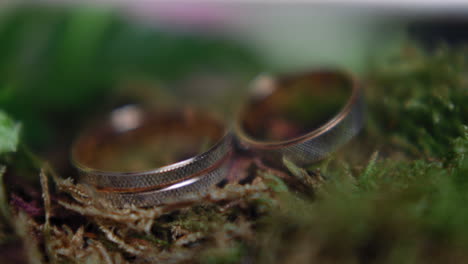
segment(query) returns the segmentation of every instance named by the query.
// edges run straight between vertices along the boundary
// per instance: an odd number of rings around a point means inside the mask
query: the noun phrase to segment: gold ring
[[[80,173],[80,181],[93,187],[97,197],[104,198],[116,207],[137,206],[152,206],[185,199],[204,192],[226,177],[234,150],[234,141],[241,150],[250,152],[262,158],[270,166],[284,168],[283,163],[285,158],[301,166],[306,166],[324,158],[355,136],[363,126],[364,102],[360,83],[350,75],[338,70],[318,70],[310,72],[273,77],[261,76],[254,82],[251,98],[236,118],[234,136],[222,122],[207,113],[188,109],[179,111],[147,111],[133,105],[114,110],[109,117],[102,120],[93,128],[84,132],[77,140],[72,148],[72,163]]]
[[[364,106],[361,86],[359,82],[350,75],[338,70],[318,70],[310,72],[273,77],[269,76],[261,76],[253,82],[251,99],[241,111],[236,121],[235,130],[239,147],[261,157],[270,166],[283,167],[284,157],[300,166],[306,166],[322,159],[347,142],[359,132],[363,125],[363,110]]]
[[[229,159],[232,153],[232,136],[221,121],[206,113],[189,109],[178,111],[148,111],[134,105],[127,105],[112,112],[110,116],[82,134],[73,145],[71,154],[72,164],[79,170],[79,181],[95,188],[97,196],[104,197],[114,205],[120,207],[128,205],[145,206],[151,206],[174,200],[181,199],[190,194],[203,192],[213,185],[221,181],[225,176]]]

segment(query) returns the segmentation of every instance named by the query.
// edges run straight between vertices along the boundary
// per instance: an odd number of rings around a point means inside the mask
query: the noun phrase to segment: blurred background
[[[37,158],[50,162],[63,178],[77,174],[70,168],[69,153],[73,139],[91,122],[101,120],[114,108],[131,102],[154,107],[195,105],[223,116],[228,123],[248,94],[249,84],[258,74],[302,71],[317,67],[337,67],[353,73],[364,81],[369,109],[366,128],[330,168],[326,162],[309,176],[330,175],[330,197],[315,200],[316,186],[305,201],[314,201],[310,206],[295,198],[287,201],[284,210],[277,210],[275,202],[265,229],[254,235],[259,245],[248,250],[240,243],[235,245],[232,258],[252,263],[251,255],[258,254],[264,262],[311,263],[306,255],[321,247],[325,257],[316,258],[320,264],[328,255],[356,263],[382,263],[389,253],[388,263],[467,262],[467,210],[468,140],[467,75],[468,5],[457,1],[313,1],[306,3],[293,3],[189,1],[152,1],[148,0],[114,1],[30,0],[0,1],[0,140],[1,163],[10,164],[4,179],[11,195],[4,195],[0,185],[0,214],[8,211],[7,204],[25,211],[39,222],[43,222],[42,193],[39,184]],[[8,234],[16,233],[0,220],[0,262],[22,263],[21,242],[30,242],[30,234],[25,231],[21,241]],[[172,225],[168,225],[147,239],[163,250],[173,244]],[[90,220],[57,206],[53,226]],[[256,227],[257,210],[233,207],[234,215],[243,213],[252,223],[238,225]],[[234,223],[230,214],[212,218],[214,228]],[[20,150],[16,156],[2,155],[15,149],[19,127],[15,121],[21,123]],[[203,210],[187,215],[188,220],[198,223],[210,220],[196,216],[210,213]],[[101,234],[93,224],[85,224],[86,232]],[[272,185],[273,195],[288,189],[282,185]],[[253,208],[264,208],[264,202],[252,201]],[[7,216],[5,222],[17,223],[19,218]],[[250,176],[252,167],[238,169]],[[178,219],[164,216],[163,222]],[[207,228],[206,234],[219,234]],[[253,167],[253,174],[264,170]],[[261,173],[267,184],[269,175]]]
[[[97,118],[116,106],[131,102],[147,103],[151,105],[194,104],[220,112],[229,118],[247,91],[249,81],[260,73],[303,70],[311,67],[338,66],[362,76],[377,62],[400,50],[408,39],[415,40],[429,50],[437,44],[458,45],[467,39],[466,7],[431,4],[409,4],[323,3],[239,3],[147,1],[140,0],[123,3],[100,1],[77,4],[72,1],[39,1],[3,2],[0,17],[0,107],[15,119],[22,121],[24,141],[36,151],[60,163],[65,162],[71,140],[89,120]]]

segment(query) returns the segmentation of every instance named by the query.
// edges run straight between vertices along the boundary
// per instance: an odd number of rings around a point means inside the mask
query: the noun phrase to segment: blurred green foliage
[[[6,113],[0,110],[0,155],[3,154],[16,151],[19,141],[19,137],[21,128],[21,124],[12,120]]]
[[[468,51],[442,48],[430,55],[413,46],[404,48],[399,56],[383,65],[377,65],[367,77],[368,126],[356,143],[360,148],[350,149],[352,156],[362,156],[374,151],[366,164],[350,164],[340,155],[317,166],[328,181],[324,183],[311,182],[312,195],[302,195],[271,172],[258,168],[256,172],[270,188],[278,201],[266,195],[244,203],[254,203],[268,214],[247,219],[255,228],[255,241],[240,241],[201,252],[200,261],[208,263],[236,263],[255,259],[259,263],[468,263],[468,191]],[[13,117],[24,122],[24,132],[29,143],[44,147],[60,135],[63,119],[71,124],[91,112],[109,96],[119,81],[132,75],[170,81],[201,67],[230,70],[253,71],[258,65],[254,55],[230,42],[164,32],[125,22],[116,13],[84,9],[72,10],[30,8],[13,10],[4,15],[0,26],[0,107]],[[198,210],[194,207],[185,211],[175,222],[186,229],[196,232],[209,232],[205,225],[223,226],[226,221],[216,210]],[[19,125],[0,111],[0,154],[15,150],[18,141]],[[286,161],[292,175],[307,184],[314,175]],[[27,167],[31,159],[19,158],[24,161],[9,164],[9,169],[15,166]],[[170,248],[171,240],[147,238]],[[6,194],[1,192],[0,207],[8,208]],[[0,241],[5,240],[5,229],[0,222]],[[23,169],[22,177],[38,177]]]
[[[36,147],[43,148],[53,143],[70,126],[75,126],[87,114],[94,113],[112,96],[112,90],[116,88],[120,82],[130,78],[140,77],[151,80],[168,82],[183,77],[187,74],[200,70],[223,71],[230,73],[253,73],[259,63],[253,54],[239,44],[211,37],[166,31],[128,21],[118,12],[93,8],[70,8],[34,6],[28,6],[3,11],[0,20],[0,107],[24,123],[26,141]]]
[[[402,143],[408,147],[407,151],[417,156],[436,158],[442,158],[453,149],[453,140],[458,137],[463,137],[468,125],[468,52],[464,50],[456,50],[442,47],[432,54],[425,54],[424,50],[413,47],[405,48],[402,56],[398,57],[384,65],[380,65],[371,75],[371,81],[369,91],[370,100],[369,113],[379,134],[389,137],[395,142]]]
[[[468,133],[464,136],[455,140],[453,146],[457,151],[446,167],[439,162],[431,162],[426,160],[404,161],[396,161],[392,159],[378,159],[373,155],[367,166],[358,173],[348,170],[346,166],[336,165],[329,171],[332,180],[326,183],[319,193],[315,201],[304,201],[289,192],[282,200],[282,210],[273,210],[268,219],[263,221],[268,225],[263,226],[257,249],[260,263],[429,263],[444,263],[448,260],[453,263],[465,263],[468,259],[468,229],[466,225],[468,210],[465,205],[468,201],[467,185],[468,173]]]
[[[362,148],[352,148],[353,156],[361,156],[366,153],[364,140],[387,151],[384,155],[374,152],[366,165],[355,168],[342,159],[336,158],[321,165],[330,180],[318,191],[315,201],[298,199],[294,194],[288,193],[283,197],[281,210],[274,210],[266,221],[257,247],[260,263],[446,263],[464,263],[468,261],[468,229],[466,224],[468,217],[468,120],[467,51],[442,48],[433,53],[426,53],[412,45],[403,49],[402,54],[384,65],[378,65],[368,76],[367,96],[369,121],[365,138],[360,138]],[[294,176],[300,169],[287,164]],[[395,154],[400,152],[407,153],[407,157]]]

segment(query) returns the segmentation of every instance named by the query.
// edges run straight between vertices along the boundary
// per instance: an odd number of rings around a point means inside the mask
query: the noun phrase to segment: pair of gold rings
[[[348,74],[335,70],[318,70],[310,72],[273,77],[269,76],[260,76],[253,83],[250,100],[236,117],[233,129],[229,129],[221,120],[210,114],[192,109],[185,109],[174,111],[148,111],[134,105],[130,105],[114,110],[109,117],[81,135],[76,141],[71,152],[72,163],[78,169],[80,181],[93,187],[97,196],[105,199],[117,207],[138,206],[142,207],[151,206],[182,200],[202,194],[224,179],[228,173],[230,162],[235,152],[248,152],[260,157],[267,165],[282,168],[283,157],[303,167],[322,159],[355,136],[363,125],[363,98],[360,83]]]

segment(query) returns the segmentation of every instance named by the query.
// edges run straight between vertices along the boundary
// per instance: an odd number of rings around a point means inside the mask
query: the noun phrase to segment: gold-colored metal
[[[120,207],[128,205],[149,206],[156,205],[170,199],[183,199],[183,196],[195,191],[194,186],[201,191],[222,180],[225,176],[224,170],[232,152],[232,136],[225,128],[222,122],[205,113],[199,112],[193,110],[152,112],[143,110],[135,106],[127,106],[113,112],[107,120],[101,121],[98,125],[82,134],[72,148],[72,163],[80,173],[80,181],[93,187],[96,191],[96,196],[105,197],[113,204]],[[119,169],[114,170],[102,159],[115,156],[127,151],[124,146],[134,144],[135,141],[142,141],[144,145],[153,144],[152,140],[160,138],[165,141],[170,137],[174,138],[180,149],[180,153],[184,158],[162,166],[155,164],[153,169],[133,171],[115,164]],[[199,147],[203,141],[213,142],[212,147],[206,146],[207,150],[194,149],[193,145]],[[166,142],[162,142],[167,149],[157,150],[163,153],[172,151]]]
[[[275,77],[262,76],[254,83],[251,101],[243,108],[236,121],[235,130],[239,147],[261,157],[267,164],[278,167],[283,167],[283,157],[300,166],[307,166],[322,159],[347,142],[359,132],[363,125],[364,102],[360,83],[350,75],[340,71],[330,70],[318,70],[309,72]],[[302,127],[302,131],[292,136],[276,139],[266,138],[259,135],[258,131],[271,131],[276,128],[266,121],[277,115],[281,117],[288,116],[281,112],[289,102],[292,105],[297,103],[290,101],[299,90],[304,93],[306,89],[313,95],[321,94],[320,100],[326,99],[333,86],[340,86],[347,98],[342,103],[335,111],[335,113],[322,116],[321,118],[309,117],[313,124],[308,127]],[[299,100],[306,100],[307,96],[298,95]],[[306,101],[307,106],[314,110],[314,103],[310,102],[308,106]],[[303,86],[299,88],[294,86],[299,83]],[[289,122],[290,120],[283,121],[280,117],[280,122]]]
[[[350,75],[337,70],[318,70],[309,72],[276,77],[260,76],[254,84],[250,100],[236,118],[234,134],[226,129],[224,123],[206,113],[191,110],[150,112],[135,106],[128,106],[116,110],[106,119],[90,130],[84,132],[77,140],[72,148],[72,163],[80,173],[80,181],[91,186],[95,190],[96,198],[101,198],[118,207],[135,206],[151,206],[176,201],[182,201],[205,192],[227,176],[231,158],[234,153],[234,142],[240,150],[249,152],[260,157],[269,165],[283,168],[283,162],[285,158],[300,166],[306,166],[324,158],[355,136],[363,126],[364,102],[360,83]],[[177,157],[172,161],[161,164],[149,162],[151,167],[137,170],[115,161],[116,154],[127,153],[132,157],[137,156],[125,147],[140,141],[134,148],[139,149],[168,142],[170,137],[175,140],[179,147],[165,145],[158,150],[170,152],[176,148],[183,158]],[[199,143],[207,140],[209,148],[201,149]],[[144,154],[152,158],[153,154]]]

